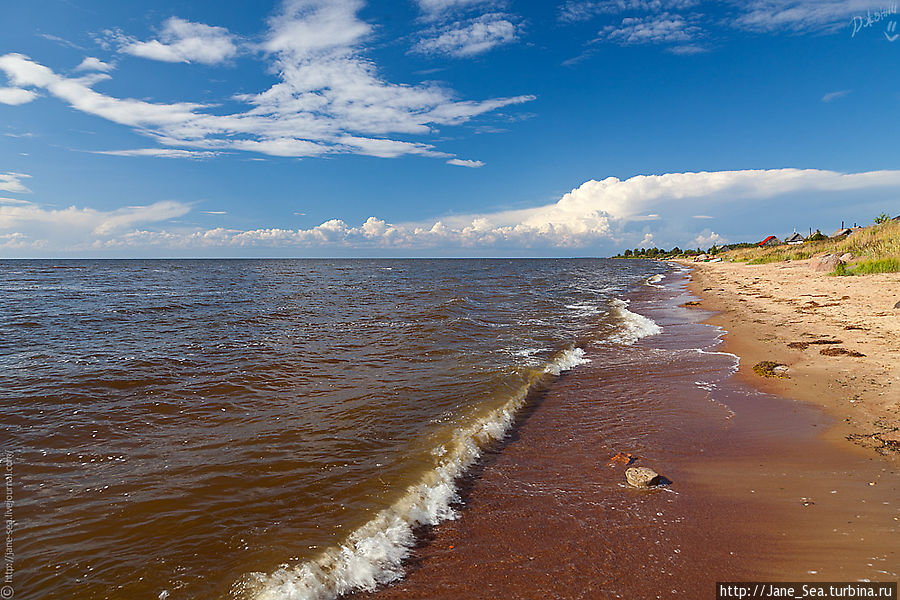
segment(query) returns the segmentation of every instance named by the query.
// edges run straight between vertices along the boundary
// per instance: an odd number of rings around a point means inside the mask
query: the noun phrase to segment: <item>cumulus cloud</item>
[[[30,175],[12,172],[8,172],[4,173],[0,173],[0,190],[9,192],[18,193],[31,192],[22,182],[22,179],[30,178]]]
[[[445,27],[432,30],[423,36],[415,46],[415,50],[422,53],[444,54],[459,57],[467,57],[486,52],[500,45],[511,43],[517,39],[516,26],[501,14],[487,14],[467,22],[456,22]]]
[[[110,76],[98,71],[79,78],[69,78],[21,54],[0,55],[0,68],[17,88],[44,90],[78,110],[127,126],[169,148],[202,152],[237,150],[277,156],[302,157],[349,153],[385,157],[412,155],[453,158],[427,142],[398,139],[403,136],[435,134],[437,126],[459,125],[493,110],[534,100],[531,94],[477,101],[457,99],[452,91],[435,84],[408,85],[385,81],[375,64],[365,57],[365,46],[373,27],[358,17],[361,0],[285,0],[282,10],[269,19],[268,28],[259,46],[278,81],[266,90],[233,97],[249,107],[243,112],[216,114],[212,105],[190,102],[158,103],[106,95],[93,87]],[[197,38],[226,35],[208,26],[169,19],[163,41],[184,60],[212,61],[226,55],[221,44],[201,51],[186,42],[190,34]],[[197,154],[162,152],[153,156],[196,158]]]
[[[706,229],[695,238],[694,237],[693,243],[700,248],[708,248],[714,245],[718,245],[727,241],[724,237],[708,229]]]
[[[664,228],[677,216],[693,214],[697,208],[727,205],[737,200],[753,199],[759,206],[789,194],[804,193],[814,200],[816,209],[821,210],[831,197],[836,204],[845,204],[849,194],[858,199],[863,191],[900,190],[900,171],[878,171],[850,174],[822,170],[778,169],[641,175],[622,180],[613,177],[588,181],[562,196],[557,202],[528,209],[451,216],[424,221],[391,223],[374,216],[355,227],[336,217],[311,228],[207,229],[151,229],[145,224],[161,223],[188,213],[188,205],[171,202],[106,211],[72,207],[62,210],[49,210],[36,205],[0,206],[0,235],[16,235],[14,243],[57,244],[67,239],[73,248],[92,248],[114,252],[129,248],[157,248],[183,250],[253,248],[332,250],[395,249],[427,253],[431,250],[470,249],[475,252],[498,248],[518,253],[526,249],[588,248],[617,240],[645,246],[672,237]],[[690,239],[702,247],[725,241],[725,236],[707,229],[698,235],[693,227],[679,233],[679,244]],[[650,229],[647,216],[660,217],[652,222],[661,229]],[[634,231],[634,224],[640,224],[640,231]]]
[[[86,57],[75,69],[75,71],[96,71],[107,72],[113,70],[115,66],[104,62],[94,57]]]
[[[682,16],[665,13],[646,17],[625,17],[619,25],[610,25],[603,28],[600,32],[600,38],[623,45],[630,45],[689,42],[695,38],[701,31],[700,27],[689,23]]]
[[[29,90],[18,88],[0,87],[0,103],[11,105],[18,105],[27,103],[37,98],[37,94]]]
[[[234,37],[227,29],[189,21],[173,16],[164,22],[158,39],[143,41],[127,36],[118,31],[104,31],[106,38],[117,44],[120,52],[153,60],[168,62],[200,63],[210,65],[222,63],[234,57],[238,50]]]

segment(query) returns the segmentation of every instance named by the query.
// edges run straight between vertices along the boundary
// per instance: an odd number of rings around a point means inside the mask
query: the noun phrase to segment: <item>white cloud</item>
[[[94,151],[95,154],[100,154],[118,156],[142,156],[172,158],[205,159],[217,156],[220,153],[205,151],[193,151],[177,149],[159,148],[150,148],[146,149],[121,150],[109,151]]]
[[[396,139],[403,136],[433,134],[441,125],[459,125],[488,112],[533,100],[534,96],[524,95],[480,101],[458,100],[452,91],[435,84],[404,85],[385,81],[374,63],[365,57],[364,43],[372,33],[372,26],[358,18],[361,0],[287,0],[279,13],[269,19],[267,32],[259,46],[278,81],[264,92],[238,95],[233,99],[250,105],[246,111],[229,114],[214,114],[212,105],[189,102],[159,103],[109,96],[92,88],[109,75],[94,73],[78,78],[65,77],[21,54],[0,55],[0,68],[17,87],[41,89],[80,110],[132,128],[167,147],[204,152],[239,150],[275,156],[302,157],[347,153],[392,157],[412,154],[444,158],[454,158],[425,142]],[[169,20],[173,32],[197,32],[196,24]],[[158,153],[158,156],[196,158],[196,154]],[[198,51],[191,51],[192,60],[202,58]]]
[[[445,54],[458,57],[467,57],[486,52],[500,45],[511,43],[517,39],[516,26],[506,18],[499,14],[487,14],[465,23],[457,22],[450,25],[432,30],[424,35],[415,46],[415,50],[422,53]]]
[[[20,180],[29,178],[32,176],[26,174],[11,172],[7,172],[5,173],[0,173],[0,190],[10,192],[18,193],[31,192]]]
[[[693,243],[700,248],[708,248],[714,245],[719,245],[722,243],[728,241],[724,237],[708,229],[706,229],[695,238],[694,237]]]
[[[663,14],[644,17],[625,17],[619,26],[610,25],[603,28],[600,32],[600,38],[623,45],[630,45],[689,42],[695,38],[701,31],[700,27],[689,23],[682,16],[665,13]]]
[[[164,221],[184,215],[190,210],[189,206],[178,202],[164,201],[145,206],[136,206],[107,211],[72,206],[64,209],[48,209],[35,204],[9,206],[0,204],[0,232],[12,237],[16,244],[27,243],[44,247],[60,247],[71,249],[114,236],[126,234],[129,229],[142,224]]]
[[[30,102],[38,97],[38,95],[32,91],[19,88],[0,87],[0,103],[11,105],[18,105]]]
[[[211,65],[222,63],[234,57],[238,50],[234,37],[227,29],[189,21],[173,16],[164,22],[159,38],[146,41],[139,41],[116,31],[105,32],[107,38],[119,45],[118,50],[124,53],[153,60],[168,62],[200,63]]]
[[[0,207],[0,235],[14,236],[15,243],[41,243],[52,249],[92,248],[113,253],[136,248],[158,248],[188,251],[215,248],[235,249],[258,247],[270,248],[347,249],[403,249],[427,253],[429,249],[508,249],[515,252],[530,248],[584,248],[626,239],[639,240],[628,227],[636,222],[646,222],[649,215],[659,215],[662,226],[680,216],[694,214],[697,208],[726,205],[741,200],[752,199],[762,208],[767,200],[794,193],[806,193],[820,210],[828,202],[845,203],[849,194],[858,199],[862,191],[900,190],[900,171],[879,171],[851,174],[820,170],[778,169],[664,174],[588,181],[566,194],[554,203],[529,209],[454,216],[419,222],[390,223],[373,216],[356,227],[338,218],[307,229],[264,228],[249,230],[226,229],[152,230],[143,226],[148,223],[161,223],[188,213],[189,206],[175,202],[161,202],[148,206],[106,211],[72,207],[62,210],[47,210],[36,205]],[[707,229],[693,240],[703,246],[724,241],[725,237]],[[650,230],[645,224],[641,234],[645,246],[672,234]],[[679,239],[691,239],[682,230]]]
[[[421,11],[426,18],[438,18],[447,14],[477,7],[483,5],[497,5],[502,3],[495,0],[415,0]]]
[[[8,204],[25,205],[30,204],[32,202],[23,200],[11,198],[0,197],[0,204]]]
[[[840,90],[828,93],[822,96],[822,102],[829,103],[837,99],[847,96],[852,90]]]
[[[695,215],[691,218],[698,219],[711,219],[715,218],[713,216],[705,215]]]
[[[860,14],[864,16],[869,12],[880,7],[869,0],[751,0],[740,5],[741,14],[734,20],[735,27],[752,31],[763,32],[787,31],[800,33],[824,31],[833,31],[843,27],[848,27],[851,18]]]
[[[113,70],[115,66],[104,62],[94,57],[86,57],[75,69],[75,71],[96,71],[107,72]]]
[[[560,6],[559,19],[564,22],[574,22],[590,20],[600,15],[611,14],[619,14],[627,12],[662,12],[676,10],[683,10],[692,8],[699,4],[699,0],[569,0]]]
[[[481,161],[477,160],[470,160],[458,159],[454,158],[447,161],[446,162],[451,165],[472,168],[478,168],[483,167],[485,163]]]

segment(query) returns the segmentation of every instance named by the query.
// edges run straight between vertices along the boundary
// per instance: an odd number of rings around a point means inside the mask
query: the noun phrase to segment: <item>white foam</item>
[[[610,341],[630,345],[643,338],[661,333],[662,329],[658,324],[651,319],[642,315],[633,312],[627,309],[628,302],[618,299],[613,299],[611,303],[614,311],[620,318],[620,329],[609,338]]]
[[[646,282],[647,285],[659,288],[663,288],[665,286],[656,285],[664,278],[664,274],[657,274],[650,277]]]
[[[297,565],[283,565],[272,573],[250,573],[234,586],[235,596],[258,600],[331,600],[354,590],[374,590],[377,586],[390,583],[403,576],[402,564],[415,541],[414,531],[418,526],[435,524],[457,516],[452,506],[457,500],[456,481],[478,459],[486,445],[502,438],[513,424],[517,411],[523,407],[529,388],[541,378],[538,371],[532,381],[522,386],[506,403],[456,430],[451,440],[432,451],[440,461],[433,470],[426,472],[419,483],[409,487],[401,498],[351,534],[340,546],[329,548],[313,560]],[[561,351],[541,372],[556,375],[589,361],[580,347]]]

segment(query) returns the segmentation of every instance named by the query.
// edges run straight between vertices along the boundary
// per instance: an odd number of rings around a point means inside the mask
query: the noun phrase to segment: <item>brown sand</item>
[[[696,263],[690,289],[703,299],[699,306],[718,312],[710,321],[727,329],[726,343],[729,350],[742,357],[740,375],[751,384],[776,394],[813,403],[822,407],[840,422],[831,434],[851,439],[860,445],[887,454],[900,452],[900,310],[893,307],[900,299],[900,273],[851,277],[834,277],[810,270],[808,260],[760,265],[748,265],[740,263]],[[762,378],[751,370],[759,361],[772,361],[789,366],[788,378]],[[840,350],[864,354],[861,358],[843,354]],[[816,341],[840,341],[840,344],[821,344]]]
[[[601,347],[588,348],[593,362],[565,375],[539,398],[503,450],[489,456],[468,483],[459,520],[445,523],[429,533],[408,564],[406,579],[373,594],[355,594],[355,599],[608,598],[713,598],[715,581],[779,580],[785,581],[897,580],[900,551],[898,545],[900,482],[891,458],[822,437],[835,421],[812,405],[757,391],[730,374],[729,356],[684,350],[661,364],[653,348],[711,348],[717,332],[693,323],[709,316],[703,309],[659,307],[656,290],[634,299],[630,309],[663,323],[663,334],[640,342],[627,352]],[[619,451],[640,457],[634,465],[651,466],[674,482],[666,489],[643,491],[623,486],[623,466],[606,464]],[[769,357],[761,323],[756,334],[730,349]],[[792,379],[764,384],[798,383],[797,369],[792,362]],[[814,360],[855,361],[859,359],[821,357]],[[673,303],[690,299],[670,292]],[[872,354],[872,346],[850,346]]]

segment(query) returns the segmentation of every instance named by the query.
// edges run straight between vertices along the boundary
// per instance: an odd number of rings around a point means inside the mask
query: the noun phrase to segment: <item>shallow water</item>
[[[586,260],[418,260],[0,261],[0,405],[6,450],[14,463],[15,585],[17,597],[66,598],[331,598],[340,593],[391,581],[399,576],[416,527],[455,518],[456,483],[489,444],[503,438],[532,391],[552,385],[557,375],[583,363],[586,344],[624,346],[660,330],[654,322],[628,311],[623,295],[665,269],[655,262]]]

